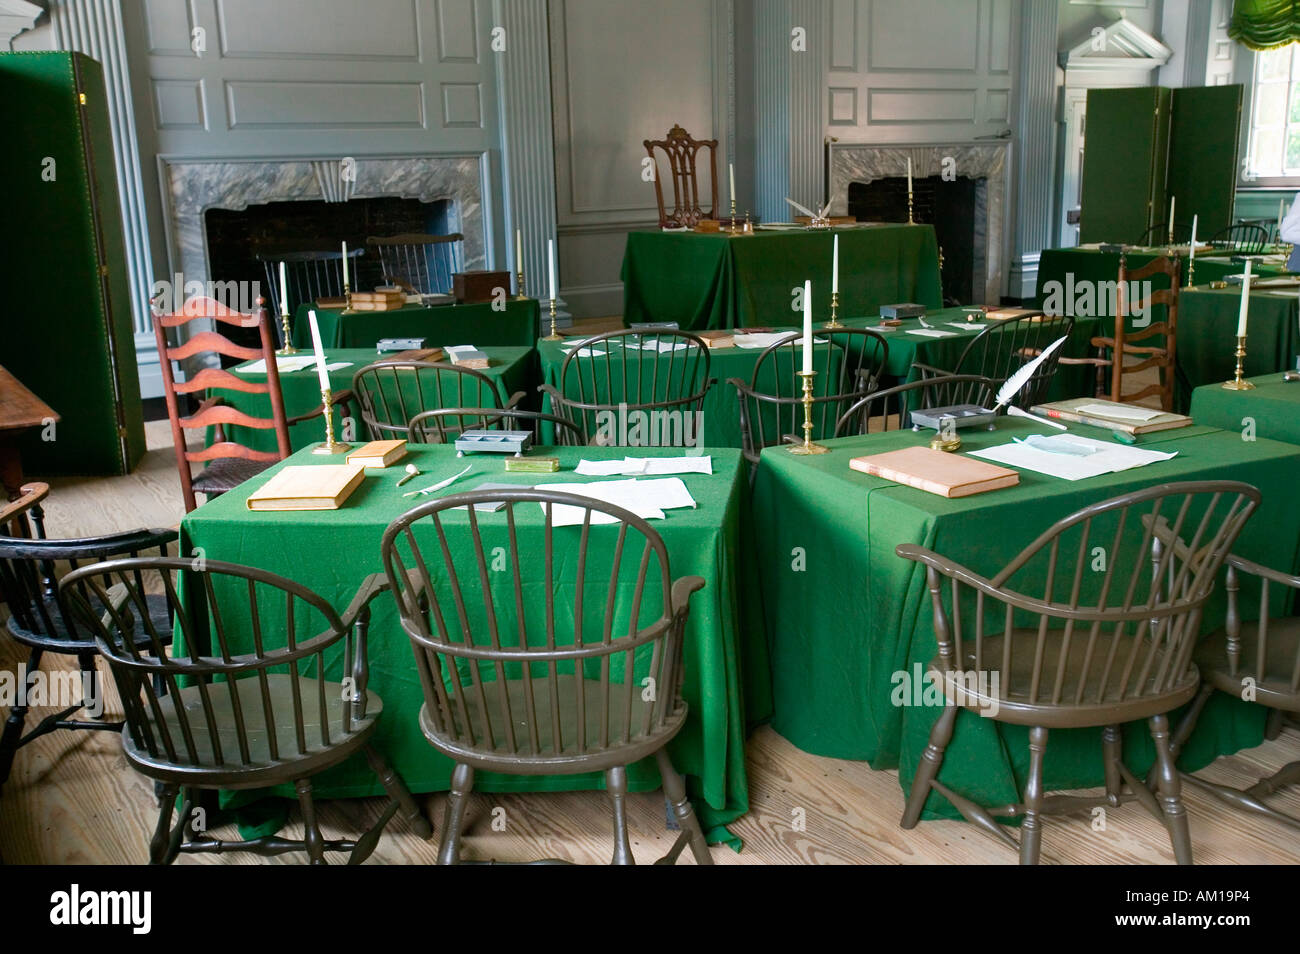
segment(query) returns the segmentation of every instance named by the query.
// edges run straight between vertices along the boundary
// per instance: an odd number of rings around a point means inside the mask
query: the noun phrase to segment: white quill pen
[[[785,200],[788,204],[799,212],[813,219],[818,217],[816,213],[787,197]]]
[[[995,412],[1010,402],[1029,381],[1039,368],[1066,340],[1066,336],[1062,336],[1049,345],[1035,358],[1023,366],[1005,382],[995,395]]]

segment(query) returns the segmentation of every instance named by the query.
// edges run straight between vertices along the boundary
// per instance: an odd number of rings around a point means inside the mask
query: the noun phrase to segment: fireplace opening
[[[962,177],[948,180],[939,175],[913,180],[913,217],[916,222],[930,224],[934,227],[943,262],[941,278],[945,306],[981,303],[983,296],[975,297],[975,278],[982,250],[976,236],[977,212],[985,179]],[[861,222],[906,222],[908,217],[906,176],[876,178],[869,183],[850,182],[848,188],[847,212]]]
[[[367,236],[389,236],[404,233],[445,234],[454,230],[452,200],[425,201],[396,197],[355,198],[345,202],[326,202],[322,200],[281,201],[252,205],[240,210],[208,209],[204,214],[210,277],[215,282],[258,282],[269,313],[274,315],[280,289],[271,286],[263,259],[275,262],[285,254],[312,252],[340,253],[342,241],[349,244],[350,287],[355,291],[371,289],[382,283],[383,276],[378,256],[364,245]],[[292,291],[297,284],[291,280],[290,313],[300,305]],[[337,272],[337,259],[331,266]]]

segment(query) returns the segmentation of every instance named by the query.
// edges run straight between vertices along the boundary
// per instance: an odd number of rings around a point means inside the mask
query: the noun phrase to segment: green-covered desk
[[[1177,345],[1177,360],[1183,375],[1192,388],[1216,385],[1232,378],[1235,372],[1236,332],[1241,291],[1239,285],[1217,290],[1201,286],[1181,292]],[[1274,291],[1253,288],[1250,295],[1247,349],[1245,372],[1247,376],[1270,374],[1292,368],[1300,351],[1300,302],[1295,288]],[[1190,398],[1180,386],[1177,407],[1185,412]]]
[[[492,304],[452,304],[429,307],[408,306],[396,310],[380,312],[345,312],[341,309],[315,308],[324,347],[371,348],[382,338],[423,337],[427,348],[457,345],[531,347],[538,335],[540,310],[536,299],[509,298],[501,311],[495,310]],[[303,304],[297,310],[291,331],[294,344],[300,348],[311,348],[308,314],[310,306]]]
[[[531,395],[534,351],[528,347],[488,347],[483,349],[492,363],[481,372],[496,382],[503,401],[519,390]],[[302,370],[290,372],[281,371],[279,376],[287,417],[292,418],[309,412],[322,402],[317,368],[313,365]],[[327,363],[347,364],[328,372],[334,395],[352,387],[353,377],[360,368],[385,358],[371,349],[326,348]],[[225,428],[230,439],[258,450],[275,451],[276,443],[273,431],[231,425]],[[268,397],[264,394],[222,391],[227,403],[240,410],[257,417],[270,418],[271,411]],[[291,447],[295,452],[324,439],[324,419],[317,417],[293,425],[290,429]],[[444,384],[443,406],[463,406],[447,380]],[[237,373],[240,378],[259,383],[265,382],[265,373]],[[358,418],[354,433],[348,437],[335,439],[364,440],[366,436]],[[310,357],[311,351],[302,351],[297,357]],[[359,410],[354,404],[351,410],[355,415]]]
[[[1282,373],[1250,378],[1256,389],[1241,391],[1226,389],[1217,383],[1196,388],[1192,393],[1190,413],[1196,423],[1263,438],[1300,445],[1300,382],[1285,382]]]
[[[735,376],[749,383],[763,349],[729,347],[710,351],[710,377],[716,381],[704,398],[701,421],[690,426],[691,439],[700,445],[738,448],[743,446],[739,420],[739,394],[727,380]],[[584,339],[575,338],[558,342],[540,340],[538,344],[543,382],[558,388],[561,368],[567,355],[565,349],[571,349]],[[830,374],[819,373],[814,380],[814,393],[820,396],[826,393],[826,382],[838,376],[842,352],[830,343],[815,345],[817,351],[829,347],[834,349],[829,359],[819,353],[814,360],[820,372],[829,368]],[[764,384],[769,375],[785,372],[789,381],[794,381],[795,372],[789,352],[783,348],[767,365],[764,378],[759,380],[759,389],[772,393],[775,384]],[[626,350],[615,345],[620,354],[611,353],[610,369],[614,387],[620,387],[623,379],[622,353]],[[603,356],[589,358],[578,356],[576,362],[596,362],[596,384],[603,389],[605,369]],[[568,375],[567,396],[575,400],[578,396],[578,372],[572,369]],[[648,353],[627,351],[630,360],[642,362],[653,360]],[[590,368],[582,371],[582,379],[590,385],[592,372]],[[552,412],[548,394],[543,401],[543,411]],[[772,433],[775,426],[774,414],[765,432]],[[647,382],[653,379],[651,370],[645,372]],[[629,376],[634,383],[637,379],[634,374]],[[784,393],[791,393],[788,384]],[[817,336],[827,338],[828,333]]]
[[[889,224],[817,230],[763,231],[737,236],[715,233],[632,232],[628,235],[623,267],[625,324],[648,322],[676,322],[683,331],[791,324],[792,289],[812,280],[814,313],[820,320],[829,317],[833,234],[840,235],[840,314],[875,314],[882,303],[917,302],[936,309],[942,305],[936,238],[930,225]]]
[[[931,433],[893,432],[828,442],[831,453],[800,458],[781,448],[764,450],[758,469],[753,504],[760,551],[762,591],[772,655],[775,729],[801,749],[820,755],[869,761],[875,769],[898,768],[906,792],[937,714],[935,707],[892,705],[893,674],[928,664],[937,650],[923,568],[894,554],[897,543],[924,544],[980,573],[993,575],[1050,524],[1085,505],[1159,482],[1226,477],[1246,481],[1262,490],[1265,499],[1235,548],[1244,556],[1284,570],[1295,567],[1300,534],[1300,512],[1292,505],[1300,448],[1274,441],[1243,442],[1238,433],[1194,427],[1144,437],[1142,445],[1179,454],[1171,460],[1075,483],[1023,470],[1019,486],[953,500],[850,470],[850,458],[925,443]],[[1019,801],[1015,782],[1026,777],[1027,731],[962,713],[939,780],[959,793],[989,806]],[[1194,770],[1218,755],[1261,742],[1264,712],[1219,694],[1210,703],[1181,761],[1183,769]],[[1103,781],[1099,731],[1052,731],[1044,778],[1048,791],[1101,785]],[[962,430],[966,451],[1011,441],[1011,437],[1054,432],[1031,421],[1002,418],[994,431]],[[1126,760],[1142,774],[1154,753],[1144,723],[1124,732]],[[958,817],[947,801],[933,795],[927,807],[933,816]],[[1207,609],[1207,624],[1222,610],[1221,592]],[[1106,432],[1074,425],[1071,432],[1106,439]]]
[[[755,570],[740,537],[749,494],[738,450],[711,450],[714,474],[682,477],[698,507],[669,511],[666,519],[651,521],[666,543],[673,577],[698,574],[707,584],[692,600],[686,639],[684,695],[691,709],[688,723],[671,747],[675,765],[686,776],[706,827],[720,826],[742,815],[748,807],[744,742],[746,727],[770,715],[770,683],[755,584],[744,575]],[[572,473],[579,459],[622,459],[626,449],[570,448],[545,449],[561,459],[562,472],[547,475],[504,473],[500,455],[476,455],[458,459],[452,447],[413,445],[407,458],[384,471],[372,471],[340,510],[323,512],[250,512],[245,505],[247,497],[284,463],[190,513],[182,523],[182,553],[201,546],[206,557],[270,569],[314,590],[338,609],[346,606],[367,574],[382,572],[380,541],[386,525],[416,503],[394,484],[406,463],[416,463],[428,484],[470,465],[472,471],[444,492],[468,491],[486,480],[524,485],[593,480]],[[385,709],[374,741],[415,792],[445,791],[453,764],[430,746],[417,725],[423,698],[408,639],[399,626],[391,597],[377,599],[369,637],[370,687],[382,697]],[[565,790],[601,788],[601,775],[541,778],[480,773],[475,788],[482,791]],[[357,760],[319,777],[314,788],[321,797],[358,797],[381,793],[363,760]],[[452,551],[473,561],[464,514],[443,517]],[[556,565],[575,558],[582,528],[557,528],[554,539]],[[534,535],[541,553],[541,509],[521,508],[516,513],[522,541]],[[628,775],[637,790],[650,790],[660,783],[652,760],[636,765]],[[617,525],[591,527],[593,553],[616,539]],[[285,464],[310,465],[339,461],[302,451]],[[481,526],[504,525],[505,513],[476,515]],[[227,609],[225,626],[238,630],[238,623]],[[645,457],[662,453],[647,447]],[[540,557],[534,569],[541,580]]]

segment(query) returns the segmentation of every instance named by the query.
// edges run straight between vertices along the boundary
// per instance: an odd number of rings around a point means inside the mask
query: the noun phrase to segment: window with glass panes
[[[1300,176],[1300,56],[1296,55],[1297,43],[1276,49],[1256,53],[1249,150],[1248,176],[1268,178]]]

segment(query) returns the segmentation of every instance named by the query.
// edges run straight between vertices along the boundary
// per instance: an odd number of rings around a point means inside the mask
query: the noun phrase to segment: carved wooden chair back
[[[718,140],[695,140],[679,125],[674,125],[663,140],[644,140],[643,144],[654,165],[654,187],[661,228],[692,228],[703,218],[716,218],[718,206],[717,161]],[[702,207],[697,169],[700,149],[709,149],[709,206],[707,211]],[[671,184],[673,205],[670,210],[667,206],[663,186],[664,176],[659,164],[658,152],[664,154],[668,168],[668,180]]]

